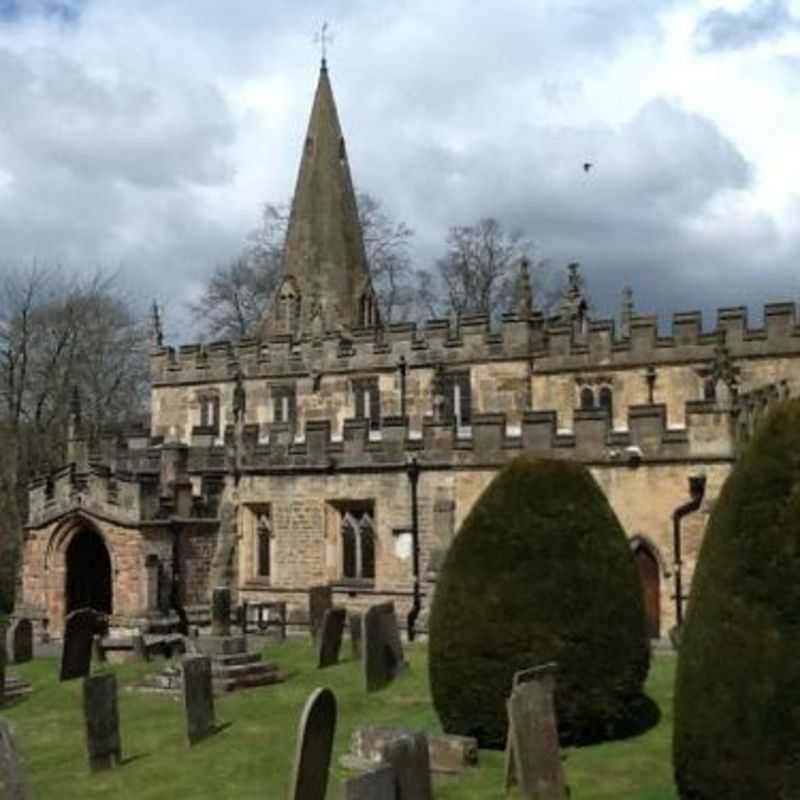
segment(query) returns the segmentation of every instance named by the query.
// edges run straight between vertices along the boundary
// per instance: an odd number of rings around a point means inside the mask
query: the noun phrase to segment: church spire
[[[346,150],[326,63],[323,57],[295,189],[281,265],[279,286],[262,324],[262,334],[292,333],[296,337],[314,331],[369,326],[377,324],[377,314]]]

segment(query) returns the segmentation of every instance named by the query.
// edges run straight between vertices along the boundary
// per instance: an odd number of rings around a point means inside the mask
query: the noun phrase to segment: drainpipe
[[[415,624],[421,609],[419,555],[418,497],[417,493],[420,468],[417,458],[411,458],[407,465],[407,473],[411,490],[411,504],[412,524],[411,528],[412,542],[412,556],[414,583],[413,588],[413,602],[407,618],[408,641],[415,641]]]
[[[405,422],[406,414],[406,385],[407,363],[405,357],[401,355],[397,364],[400,374],[400,415]]]
[[[705,494],[706,480],[705,475],[694,475],[689,477],[689,486],[690,500],[675,509],[672,514],[673,524],[673,539],[675,582],[676,626],[679,630],[683,621],[682,559],[681,550],[681,521],[683,517],[699,509]]]

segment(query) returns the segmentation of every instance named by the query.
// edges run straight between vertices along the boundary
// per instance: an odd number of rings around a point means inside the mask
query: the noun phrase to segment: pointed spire
[[[532,290],[530,277],[529,262],[528,257],[523,257],[520,261],[520,268],[515,287],[512,311],[520,318],[526,318],[530,316],[532,312]]]
[[[356,201],[342,132],[325,61],[323,57],[298,175],[281,263],[281,278],[270,308],[262,321],[261,333],[292,333],[297,336],[307,332],[313,317],[321,310],[324,329],[359,327],[365,323],[363,317],[373,295]],[[377,319],[367,319],[373,325]]]
[[[163,333],[161,323],[159,308],[156,300],[153,300],[151,313],[150,338],[151,351],[160,350],[163,346]]]
[[[630,336],[631,321],[634,315],[634,311],[633,290],[627,286],[623,289],[622,296],[622,300],[620,310],[620,334],[624,339]]]

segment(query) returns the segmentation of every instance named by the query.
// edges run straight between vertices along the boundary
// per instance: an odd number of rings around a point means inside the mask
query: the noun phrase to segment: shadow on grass
[[[578,735],[572,734],[568,731],[560,731],[560,738],[563,746],[569,746],[581,748],[608,742],[622,741],[639,737],[658,725],[662,717],[661,710],[656,702],[648,696],[643,694],[628,707],[625,717],[610,724],[583,729]]]
[[[232,720],[227,722],[221,723],[215,726],[212,735],[216,736],[232,726],[234,724]]]
[[[120,766],[126,766],[136,761],[149,757],[152,753],[147,752],[143,753],[139,753],[128,756],[124,758],[120,761]]]
[[[22,695],[9,697],[0,703],[0,710],[5,711],[22,703],[29,699],[30,693],[27,693]]]

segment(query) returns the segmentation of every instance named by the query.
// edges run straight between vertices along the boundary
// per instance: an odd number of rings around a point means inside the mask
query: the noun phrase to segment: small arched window
[[[613,417],[613,393],[611,388],[607,386],[604,386],[600,388],[598,395],[598,404],[600,409],[606,411],[609,418]]]
[[[707,401],[712,401],[716,400],[716,383],[713,378],[707,378],[704,382],[704,399]]]
[[[346,579],[361,580],[373,580],[375,576],[375,536],[373,519],[370,511],[362,506],[360,509],[343,510],[341,519],[342,577]]]
[[[583,410],[590,410],[595,408],[595,399],[593,390],[590,387],[584,386],[580,393],[580,408]]]

